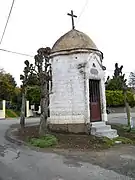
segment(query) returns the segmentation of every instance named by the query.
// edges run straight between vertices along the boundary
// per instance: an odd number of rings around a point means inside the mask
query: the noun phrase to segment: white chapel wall
[[[102,111],[102,120],[106,120],[106,102],[104,82],[104,78],[105,74],[103,70],[102,70],[100,58],[97,54],[93,53],[79,53],[77,54],[67,55],[57,56],[52,59],[53,85],[53,93],[50,97],[50,117],[51,115],[50,122],[52,119],[52,122],[57,124],[58,123],[89,123],[90,121],[89,98],[89,79],[96,79],[100,80],[100,91]],[[84,74],[79,71],[82,69],[78,69],[78,64],[84,64],[86,65],[84,69],[82,68],[85,72],[85,76],[84,78]],[[98,72],[98,74],[93,74],[91,70],[92,69],[96,69]],[[93,63],[94,63],[95,67],[93,67]]]
[[[67,122],[73,123],[73,121],[77,123],[84,123],[85,119],[86,119],[85,114],[85,105],[84,84],[84,76],[79,72],[78,65],[79,64],[84,62],[84,60],[88,58],[88,54],[83,54],[78,54],[66,55],[54,57],[52,61],[53,75],[53,94],[51,95],[50,104],[50,113],[51,117],[56,117],[57,119],[59,115],[61,118],[66,119],[65,122],[69,121]],[[55,121],[54,119],[53,122]]]

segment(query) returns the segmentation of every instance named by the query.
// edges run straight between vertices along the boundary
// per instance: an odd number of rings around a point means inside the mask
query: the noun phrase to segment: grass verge
[[[116,143],[116,141],[121,141],[122,144],[134,144],[133,140],[128,137],[124,137],[122,133],[118,135],[120,135],[121,136],[114,139],[112,139],[112,140],[106,137],[99,138],[91,135],[70,134],[58,133],[53,133],[41,138],[40,136],[39,138],[39,126],[28,126],[30,127],[25,127],[23,131],[20,128],[18,131],[16,135],[19,139],[24,141],[28,143],[30,145],[42,148],[53,147],[63,149],[77,149],[82,151],[89,150],[98,150],[107,149],[115,145]],[[122,128],[122,132],[124,131]],[[134,136],[135,138],[135,134],[134,132]]]
[[[6,109],[6,118],[11,118],[18,117],[18,114],[12,110],[10,109]]]
[[[49,147],[50,147],[54,146],[58,144],[58,142],[57,138],[53,135],[47,134],[46,136],[38,138],[30,138],[28,141],[28,143],[36,147],[44,148]]]
[[[127,138],[129,141],[130,139],[130,143],[132,140],[132,144],[134,144],[135,146],[135,129],[133,129],[130,131],[129,132],[129,127],[124,125],[118,124],[111,124],[112,128],[117,130],[118,134],[120,137],[117,138],[123,137],[121,138],[125,138],[125,143]]]
[[[113,138],[115,139],[110,139],[106,137],[102,137],[102,140],[105,146],[110,147],[114,146],[114,145],[118,143],[116,142],[120,142],[120,144],[134,144],[132,140],[128,138],[119,136],[120,137]]]

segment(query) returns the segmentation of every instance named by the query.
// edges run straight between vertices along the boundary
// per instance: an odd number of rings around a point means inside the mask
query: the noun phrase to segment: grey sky
[[[104,54],[104,64],[107,68],[107,74],[112,74],[112,70],[114,69],[114,63],[117,62],[121,65],[124,65],[124,70],[125,71],[127,78],[129,74],[127,72],[134,71],[135,49],[135,10],[134,12],[135,4],[135,0],[51,0],[47,1],[43,0],[24,0],[22,1],[16,0],[6,32],[2,43],[0,48],[2,48],[32,55],[35,55],[38,48],[48,46],[52,47],[52,46],[59,37],[71,29],[71,18],[67,14],[72,8],[75,14],[79,16],[83,10],[81,17],[75,20],[76,29],[82,31],[90,36],[97,46]],[[29,59],[32,63],[33,59],[28,57],[17,55],[0,51],[0,67],[3,67],[6,71],[11,73],[15,78],[18,84],[20,84],[19,77],[23,69],[23,64],[24,60]],[[0,37],[1,37],[11,4],[13,0],[0,0]]]

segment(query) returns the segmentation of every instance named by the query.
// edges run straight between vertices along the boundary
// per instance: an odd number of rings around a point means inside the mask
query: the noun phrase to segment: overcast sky
[[[88,35],[94,41],[96,45],[104,54],[104,64],[107,68],[107,74],[112,74],[114,69],[115,62],[117,62],[121,65],[124,65],[124,72],[126,73],[126,77],[128,77],[130,71],[135,71],[135,0],[47,0],[27,0],[19,1],[21,0],[16,0],[14,6],[6,32],[2,43],[0,48],[23,53],[31,55],[35,55],[38,48],[48,46],[52,47],[55,42],[60,36],[64,34],[71,29],[71,18],[67,14],[72,8],[74,12],[78,17],[75,21],[75,25],[78,30],[82,31]],[[4,68],[8,72],[10,72],[15,78],[18,84],[20,84],[19,78],[24,66],[22,62],[27,59],[31,61],[35,61],[30,57],[22,56],[0,51],[0,67]],[[2,34],[7,18],[12,2],[12,0],[0,0],[0,39]]]

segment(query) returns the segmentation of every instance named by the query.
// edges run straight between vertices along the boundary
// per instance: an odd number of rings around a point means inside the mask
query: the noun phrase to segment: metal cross
[[[75,29],[74,22],[74,17],[77,18],[77,16],[73,14],[73,10],[71,10],[71,15],[69,12],[67,15],[71,16],[72,20],[72,29]]]

